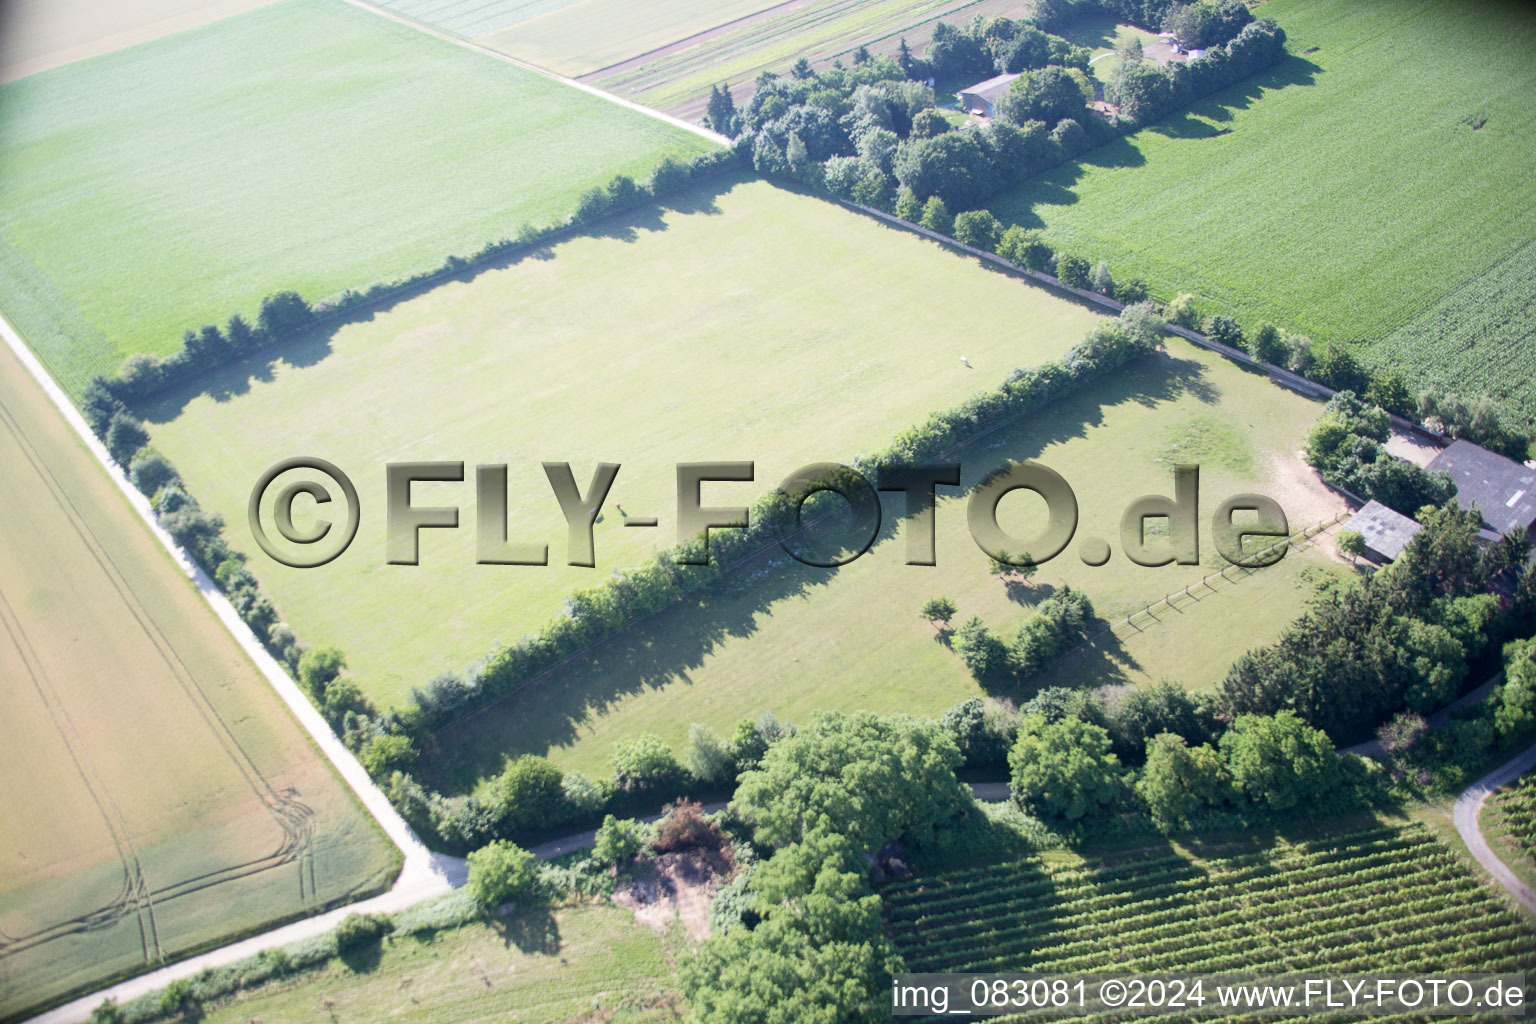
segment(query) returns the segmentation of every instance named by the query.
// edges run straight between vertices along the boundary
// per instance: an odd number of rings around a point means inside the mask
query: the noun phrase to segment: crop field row
[[[1389,362],[1407,371],[1410,384],[1451,383],[1469,389],[1493,383],[1490,374],[1507,374],[1498,390],[1519,395],[1527,408],[1536,400],[1526,362],[1509,365],[1511,329],[1480,309],[1481,279],[1536,240],[1530,209],[1536,208],[1536,72],[1527,56],[1536,45],[1536,12],[1515,3],[1465,4],[1444,0],[1270,0],[1262,9],[1287,31],[1290,59],[1162,122],[1034,179],[997,200],[992,209],[1004,221],[1040,228],[1052,245],[1094,260],[1105,258],[1116,276],[1144,276],[1160,299],[1186,290],[1206,299],[1206,312],[1232,312],[1250,329],[1265,320],[1323,341],[1355,343],[1370,362]],[[1497,309],[1516,305],[1518,288]],[[1519,276],[1524,256],[1505,275]]]
[[[1243,852],[1193,858],[1175,854],[1105,865],[1026,860],[963,870],[888,886],[884,891],[890,931],[911,972],[956,972],[1225,971],[1519,971],[1536,955],[1536,934],[1426,828],[1413,824],[1367,828],[1343,835]]]
[[[121,973],[139,970],[198,946],[386,885],[397,857],[252,665],[8,349],[0,349],[0,503],[7,511],[0,541],[0,780],[0,1019]]]
[[[1529,773],[1496,794],[1484,810],[1484,826],[1495,836],[1518,858],[1525,862],[1517,866],[1527,875],[1536,870],[1536,773]]]
[[[1531,311],[1536,308],[1536,240],[1465,285],[1370,347],[1372,356],[1381,363],[1435,388],[1469,397],[1487,395],[1500,400],[1528,430],[1536,426],[1536,346],[1531,346]]]
[[[576,76],[611,65],[782,4],[785,0],[668,0],[638,4],[628,0],[382,0],[383,7],[566,76]]]
[[[569,217],[583,191],[622,172],[643,180],[667,154],[686,158],[714,148],[708,140],[540,75],[341,2],[281,0],[252,12],[1,85],[0,165],[5,171],[6,202],[0,209],[0,307],[63,386],[77,396],[93,374],[113,373],[130,354],[168,355],[180,348],[184,331],[240,313],[251,321],[263,295],[292,288],[313,301],[440,266],[447,255],[471,255],[489,241],[514,236],[521,224],[547,225]]]
[[[821,67],[840,55],[846,65],[851,51],[864,44],[874,53],[894,54],[902,37],[919,54],[930,40],[934,24],[941,20],[963,23],[975,16],[1019,15],[1028,6],[1018,0],[813,0],[785,5],[736,26],[695,39],[681,40],[678,44],[587,76],[582,80],[638,102],[685,117],[698,117],[710,88],[719,82],[731,85],[738,101],[751,93],[751,84],[762,71],[784,72],[802,56]]]

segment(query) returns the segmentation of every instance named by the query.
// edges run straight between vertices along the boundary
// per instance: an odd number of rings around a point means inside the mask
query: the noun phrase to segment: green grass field
[[[513,695],[438,735],[445,758],[439,782],[450,789],[470,789],[478,777],[499,770],[502,753],[545,752],[563,766],[603,775],[615,742],[650,730],[681,749],[692,722],[703,722],[725,735],[736,721],[766,712],[802,722],[816,709],[862,709],[932,715],[983,691],[917,612],[927,598],[944,593],[959,605],[956,626],[975,613],[1009,637],[1031,607],[1065,582],[1086,591],[1101,616],[1114,621],[1214,571],[1219,562],[1207,532],[1214,507],[1229,494],[1255,491],[1275,496],[1298,531],[1340,507],[1303,470],[1294,454],[1320,406],[1178,339],[1169,339],[1170,356],[1151,356],[959,453],[967,486],[1007,459],[1035,459],[1061,472],[1076,492],[1081,518],[1076,540],[1026,587],[1012,589],[987,573],[988,559],[968,536],[963,493],[943,488],[936,513],[937,566],[906,566],[902,496],[888,496],[881,538],[861,559],[835,571],[805,567],[783,556],[744,568],[724,590],[678,606],[600,646],[522,694]],[[1216,684],[1239,653],[1272,640],[1302,609],[1317,580],[1343,570],[1324,541],[1236,582],[1219,581],[1109,637],[1007,696],[1026,697],[1040,684],[1123,684],[1168,678],[1199,688]],[[1118,527],[1122,509],[1142,493],[1170,493],[1175,458],[1201,465],[1201,525],[1205,566],[1144,568],[1119,554]],[[1039,530],[1040,499],[1024,493],[1004,500],[1001,521],[1019,537]],[[1118,552],[1107,566],[1091,569],[1079,559],[1077,543],[1092,536],[1109,538]]]
[[[291,287],[312,300],[436,267],[449,253],[468,255],[490,240],[514,235],[521,224],[563,221],[584,189],[624,172],[643,179],[667,153],[685,157],[712,148],[700,137],[343,3],[287,0],[244,15],[0,86],[0,169],[7,199],[0,213],[0,309],[27,338],[56,378],[76,395],[93,374],[113,372],[129,353],[173,353],[185,330],[241,312],[250,318],[264,294]]]
[[[1487,272],[1449,294],[1371,347],[1372,355],[1381,362],[1440,390],[1468,395],[1490,395],[1504,402],[1529,432],[1536,423],[1536,348],[1530,344],[1530,311],[1536,308],[1536,241],[1531,242]]]
[[[234,544],[256,554],[252,567],[305,644],[340,646],[364,690],[383,707],[443,670],[456,670],[562,614],[567,595],[674,543],[677,461],[756,459],[756,482],[705,485],[705,502],[749,505],[795,468],[885,446],[896,433],[1002,379],[1011,368],[1056,357],[1079,340],[1098,315],[1017,278],[981,269],[932,243],[813,199],[753,181],[692,193],[669,207],[652,207],[502,268],[438,288],[332,333],[288,346],[274,366],[246,363],[223,372],[209,393],[179,396],[150,411],[152,443],[172,458],[201,502],[225,515]],[[319,570],[286,569],[258,552],[245,525],[249,491],[267,465],[298,452],[327,458],[355,477],[364,509],[360,534],[347,554]],[[384,462],[405,459],[466,460],[467,483],[417,485],[416,503],[451,501],[464,508],[460,531],[426,531],[419,567],[385,565]],[[473,465],[480,462],[509,463],[511,539],[550,542],[550,567],[475,565]],[[539,461],[570,461],[583,489],[599,460],[622,464],[596,536],[597,569],[566,566],[565,523]],[[658,530],[624,529],[615,502],[630,514],[659,516]]]
[[[392,936],[383,947],[251,992],[213,1008],[202,1019],[211,1024],[306,1022],[318,1019],[363,1024],[398,1018],[439,1022],[498,1021],[607,1021],[644,1024],[681,1019],[677,994],[671,990],[680,929],[661,937],[635,921],[629,912],[604,904],[522,915],[425,936]]]
[[[0,351],[0,499],[8,510],[0,545],[0,718],[5,725],[0,754],[0,922],[0,1019],[263,926],[388,886],[399,858],[268,685],[8,349]]]
[[[1320,971],[1351,972],[1522,971],[1536,958],[1536,933],[1508,907],[1500,892],[1480,879],[1423,824],[1387,824],[1328,835],[1210,844],[1206,849],[1172,845],[1116,857],[1078,858],[1061,854],[948,872],[886,887],[889,930],[913,972],[1248,971],[1274,973]]]
[[[1505,333],[1484,331],[1476,312],[1450,338],[1430,327],[1409,333],[1425,343],[1382,340],[1423,315],[1440,324],[1432,310],[1465,288],[1458,309],[1476,310],[1480,279],[1536,239],[1529,211],[1536,206],[1536,74],[1527,56],[1536,42],[1536,19],[1526,7],[1430,0],[1270,0],[1259,12],[1278,21],[1289,35],[1289,60],[1178,115],[1033,180],[997,201],[992,209],[1006,221],[1040,227],[1054,245],[1092,259],[1107,258],[1117,276],[1144,275],[1160,298],[1185,290],[1205,298],[1208,311],[1232,311],[1249,328],[1266,319],[1319,340],[1337,339],[1360,344],[1371,360],[1408,370],[1413,385],[1450,380],[1474,388],[1489,382],[1489,367],[1528,369],[1528,353]],[[1517,395],[1527,411],[1536,400],[1536,374],[1514,371],[1497,388]]]

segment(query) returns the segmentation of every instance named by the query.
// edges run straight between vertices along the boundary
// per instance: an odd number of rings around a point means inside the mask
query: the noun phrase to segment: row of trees
[[[524,755],[511,760],[480,794],[450,799],[425,789],[409,773],[415,760],[414,745],[403,759],[384,761],[375,756],[381,744],[411,743],[408,736],[380,731],[361,744],[361,759],[408,821],[423,834],[436,837],[445,848],[466,852],[495,840],[533,841],[617,814],[632,814],[684,795],[728,792],[742,773],[755,769],[773,742],[795,733],[795,728],[766,713],[756,720],[741,720],[728,737],[720,737],[705,725],[694,724],[684,749],[678,753],[656,735],[644,734],[618,743],[610,759],[610,774],[597,778],[580,771],[563,771],[543,756]]]
[[[1112,813],[1145,813],[1159,829],[1178,833],[1217,820],[1267,821],[1303,813],[1314,815],[1351,810],[1366,802],[1325,734],[1303,723],[1293,712],[1284,711],[1271,715],[1239,715],[1214,744],[1194,744],[1175,732],[1160,732],[1147,742],[1145,763],[1139,771],[1126,767],[1114,752],[1111,736],[1103,726],[1069,713],[1053,721],[1037,713],[1023,716],[1009,760],[1012,795],[1021,808],[1057,828],[1082,830],[1096,819]]]
[[[1249,23],[1224,45],[1213,45],[1197,59],[1159,64],[1142,59],[1138,53],[1125,54],[1118,62],[1105,88],[1105,100],[1118,106],[1122,118],[1137,127],[1151,123],[1176,110],[1276,64],[1285,57],[1285,32],[1271,20],[1266,18]],[[1246,13],[1246,7],[1237,2],[1233,7]]]
[[[244,556],[231,548],[223,535],[223,517],[203,510],[189,491],[172,463],[149,445],[150,436],[144,424],[110,388],[97,377],[82,399],[82,411],[89,425],[136,488],[149,499],[160,524],[199,566],[213,578],[242,618],[272,654],[292,672],[297,671],[302,650],[291,631],[245,565]]]
[[[468,258],[451,255],[440,265],[399,280],[380,282],[362,290],[348,289],[335,299],[312,304],[294,291],[280,291],[263,299],[254,325],[236,312],[225,325],[209,324],[185,332],[181,350],[163,360],[143,353],[128,357],[114,377],[96,377],[89,386],[83,401],[88,405],[114,399],[130,403],[140,402],[217,367],[260,352],[305,332],[326,316],[377,301],[384,296],[540,243],[560,231],[677,191],[691,183],[737,167],[735,156],[726,151],[698,155],[687,162],[669,156],[656,168],[647,183],[638,183],[626,176],[617,176],[605,186],[591,188],[581,196],[576,210],[567,220],[542,227],[525,223],[514,236],[489,242]]]
[[[713,532],[706,547],[701,538],[682,544],[569,599],[569,610],[539,633],[502,648],[463,673],[444,673],[414,692],[409,705],[370,718],[362,711],[347,719],[347,729],[388,750],[407,751],[403,740],[382,740],[385,735],[402,737],[415,750],[430,747],[430,735],[448,722],[515,689],[587,645],[626,627],[632,621],[661,610],[673,601],[717,584],[735,563],[775,543],[781,529],[793,523],[796,512],[792,498],[775,489],[752,506],[746,529]],[[997,425],[1040,408],[1157,346],[1163,323],[1144,306],[1129,307],[1117,320],[1099,322],[1059,361],[1015,370],[998,388],[976,395],[899,433],[883,451],[853,459],[853,468],[869,479],[892,475],[902,467],[933,462]],[[398,806],[414,824],[431,823],[430,808],[443,805],[443,799],[413,783],[398,787]],[[487,832],[463,827],[455,845]],[[480,811],[464,811],[478,822]],[[387,771],[408,770],[395,763]]]
[[[973,616],[955,632],[951,641],[952,648],[976,679],[986,685],[1021,681],[1044,670],[1082,640],[1093,617],[1092,605],[1085,593],[1064,585],[1038,605],[1019,626],[1011,638],[1005,640],[991,631],[979,617]]]
[[[1421,392],[1414,410],[1420,422],[1453,438],[1465,439],[1518,461],[1524,461],[1529,453],[1529,439],[1525,434],[1506,426],[1494,400],[1485,396],[1473,402],[1466,401],[1454,393],[1444,393],[1434,387]]]

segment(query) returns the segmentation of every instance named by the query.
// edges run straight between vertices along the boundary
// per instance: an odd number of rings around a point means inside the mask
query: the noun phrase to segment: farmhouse
[[[990,78],[961,91],[959,95],[962,108],[971,113],[987,117],[994,117],[995,103],[1007,92],[1014,80],[1021,77],[1017,74],[1004,73]]]
[[[1426,467],[1431,471],[1446,471],[1457,486],[1457,500],[1463,509],[1477,508],[1483,517],[1482,539],[1490,542],[1520,526],[1531,531],[1536,524],[1536,471],[1466,440],[1456,440]]]
[[[1416,521],[1374,500],[1370,500],[1344,525],[1344,530],[1358,532],[1364,540],[1366,557],[1377,564],[1384,564],[1394,560],[1402,554],[1413,537],[1423,527]]]

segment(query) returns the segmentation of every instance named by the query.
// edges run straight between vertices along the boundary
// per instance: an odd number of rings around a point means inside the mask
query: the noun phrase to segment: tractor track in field
[[[86,1019],[103,998],[110,996],[122,1002],[163,987],[171,981],[331,929],[349,912],[391,912],[464,884],[466,871],[463,859],[429,852],[294,682],[261,645],[219,589],[160,526],[147,500],[132,487],[73,404],[8,321],[0,316],[0,337],[103,470],[146,528],[198,590],[202,599],[243,651],[336,774],[402,856],[403,863],[392,887],[382,894],[301,919],[163,966],[79,997],[32,1018],[40,1024],[66,1024]],[[311,843],[306,826],[265,858],[226,868],[225,872],[270,870],[279,856],[289,865],[296,859],[313,872]],[[292,794],[273,794],[275,807],[283,808],[290,822],[308,818],[311,811]],[[190,891],[185,882],[209,885],[228,878],[190,880],[143,893],[149,900],[175,898]],[[74,923],[77,931],[109,925],[112,911],[104,908]],[[283,854],[297,842],[306,852],[297,858]],[[130,881],[119,894],[129,902],[136,894]],[[314,893],[312,873],[305,891]]]
[[[51,924],[22,937],[0,934],[0,959],[63,936],[111,926],[130,914],[137,914],[145,963],[165,962],[165,955],[155,918],[155,904],[251,874],[298,862],[300,901],[313,900],[313,811],[292,791],[278,791],[262,773],[219,714],[171,642],[9,408],[0,401],[0,425],[28,461],[61,514],[105,576],[124,607],[156,651],[229,760],[283,834],[277,848],[266,855],[154,888],[147,877],[130,825],[70,717],[67,706],[50,679],[20,617],[0,589],[0,619],[101,817],[124,867],[124,883],[116,898],[89,912]]]

